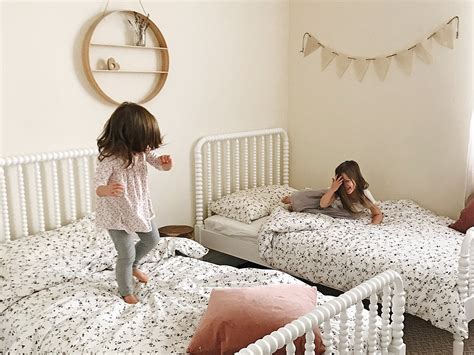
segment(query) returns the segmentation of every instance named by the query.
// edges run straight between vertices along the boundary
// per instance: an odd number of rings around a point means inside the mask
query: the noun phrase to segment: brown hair
[[[335,170],[336,177],[342,176],[344,172],[347,176],[347,177],[355,182],[355,189],[351,196],[347,195],[346,191],[343,185],[340,186],[336,193],[340,199],[345,210],[346,210],[352,213],[357,213],[353,206],[357,202],[361,203],[364,207],[369,207],[371,203],[366,197],[363,190],[368,189],[369,185],[363,177],[360,170],[358,163],[352,160],[341,163]]]
[[[105,124],[102,132],[97,141],[99,152],[99,162],[105,158],[113,156],[122,159],[128,168],[133,163],[133,159],[136,154],[159,148],[162,144],[162,139],[156,118],[145,108],[137,104],[128,102],[124,102],[113,112],[111,116]]]

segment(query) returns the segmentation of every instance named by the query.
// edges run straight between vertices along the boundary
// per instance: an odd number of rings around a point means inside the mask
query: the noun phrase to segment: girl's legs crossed
[[[132,267],[136,256],[135,247],[133,240],[133,236],[122,230],[108,230],[109,233],[113,241],[118,254],[116,268],[116,277],[120,295],[123,296],[132,295],[133,293]]]

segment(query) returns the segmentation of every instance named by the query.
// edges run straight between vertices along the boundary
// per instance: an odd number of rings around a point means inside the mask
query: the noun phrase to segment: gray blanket
[[[323,195],[329,190],[324,189],[322,190],[304,190],[298,191],[294,193],[290,196],[291,205],[294,212],[300,212],[316,214],[322,214],[327,215],[334,218],[340,218],[353,219],[357,216],[341,208],[336,208],[332,207],[322,208],[320,206],[320,201]]]

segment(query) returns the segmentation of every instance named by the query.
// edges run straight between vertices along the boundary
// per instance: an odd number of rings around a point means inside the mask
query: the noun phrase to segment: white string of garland
[[[386,77],[393,58],[406,74],[410,75],[412,71],[413,61],[415,56],[423,62],[429,65],[432,61],[432,39],[434,38],[439,45],[452,49],[454,48],[454,39],[459,37],[459,17],[455,16],[425,39],[406,49],[387,55],[375,57],[357,57],[348,55],[338,52],[323,44],[319,39],[307,32],[303,36],[303,46],[301,52],[306,57],[313,53],[321,47],[321,70],[325,69],[334,61],[336,64],[336,72],[339,77],[342,77],[352,63],[356,76],[359,81],[363,80],[371,62],[379,79],[383,81]],[[455,25],[453,20],[457,20]]]

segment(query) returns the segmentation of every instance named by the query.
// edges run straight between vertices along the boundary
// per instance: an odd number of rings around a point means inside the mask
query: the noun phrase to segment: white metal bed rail
[[[0,242],[44,231],[50,228],[57,228],[63,225],[63,220],[70,222],[87,213],[92,212],[91,185],[91,178],[97,152],[97,148],[90,148],[26,155],[22,155],[0,158],[0,208],[2,212]],[[65,217],[60,212],[66,208],[68,213]],[[31,177],[35,183],[29,183]]]
[[[314,354],[315,346],[313,329],[317,326],[323,326],[323,342],[326,348],[326,354],[349,354],[347,316],[346,310],[352,306],[356,305],[356,318],[354,336],[354,354],[360,354],[364,353],[363,344],[363,307],[362,300],[370,297],[368,333],[368,353],[394,354],[403,355],[406,351],[406,347],[403,341],[403,328],[405,301],[405,295],[401,276],[394,271],[388,270],[324,304],[317,307],[311,312],[303,316],[266,336],[238,352],[237,355],[258,355],[271,354],[286,345],[286,354],[295,354],[296,348],[293,341],[301,336],[306,335],[305,355]],[[340,314],[339,341],[337,345],[331,337],[331,327],[330,320]],[[382,292],[382,318],[380,338],[377,334],[377,295]],[[381,350],[376,350],[378,345]]]
[[[280,128],[253,131],[216,135],[203,137],[197,142],[194,150],[195,162],[195,178],[196,226],[202,226],[205,218],[210,214],[207,208],[210,202],[232,192],[259,186],[277,184],[289,184],[289,148],[287,132]]]

